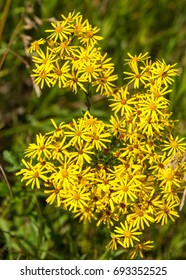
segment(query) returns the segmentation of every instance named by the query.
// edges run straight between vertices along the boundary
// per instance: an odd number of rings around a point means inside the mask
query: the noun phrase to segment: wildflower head
[[[184,187],[186,162],[185,158],[186,146],[184,139],[177,136],[169,107],[170,103],[165,95],[171,91],[170,87],[178,73],[174,65],[166,64],[165,60],[152,62],[148,53],[133,56],[129,53],[126,62],[130,70],[123,72],[128,83],[116,88],[115,82],[118,76],[114,72],[114,66],[106,54],[102,54],[98,43],[102,38],[98,35],[99,29],[91,26],[87,20],[83,21],[82,15],[73,12],[66,17],[62,15],[62,21],[51,22],[51,28],[46,30],[48,37],[31,45],[30,51],[35,53],[32,60],[36,65],[32,75],[37,83],[42,87],[46,84],[50,87],[57,86],[61,89],[70,87],[73,92],[78,93],[82,90],[86,93],[88,103],[89,87],[94,88],[95,92],[108,97],[111,110],[107,123],[92,115],[89,111],[85,111],[82,116],[67,123],[62,122],[58,124],[52,120],[54,128],[43,135],[39,133],[36,137],[35,143],[31,143],[25,151],[23,162],[23,168],[17,173],[26,186],[40,188],[46,196],[46,202],[72,212],[80,221],[89,222],[96,221],[96,226],[105,225],[111,234],[111,240],[107,246],[108,250],[117,250],[120,246],[130,251],[131,258],[142,257],[144,252],[153,248],[152,241],[143,239],[149,234],[152,227],[157,223],[163,226],[179,217],[178,211]],[[45,51],[40,48],[45,47]]]

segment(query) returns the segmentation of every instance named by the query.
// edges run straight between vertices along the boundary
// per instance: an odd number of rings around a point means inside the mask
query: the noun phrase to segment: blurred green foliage
[[[38,40],[50,24],[50,17],[59,19],[61,14],[66,15],[74,10],[83,14],[84,18],[88,18],[91,24],[100,28],[100,34],[104,39],[101,44],[103,51],[108,52],[116,66],[116,71],[119,75],[119,85],[123,80],[123,59],[127,57],[127,52],[137,54],[148,51],[153,58],[164,59],[168,63],[177,63],[181,74],[176,80],[173,90],[169,97],[174,118],[180,120],[179,132],[182,136],[186,136],[186,19],[186,6],[184,0],[159,0],[155,1],[137,0],[72,0],[51,1],[45,0],[5,0],[0,2],[0,180],[0,259],[127,259],[124,249],[110,254],[104,250],[109,234],[104,228],[98,231],[95,225],[81,224],[74,220],[72,214],[66,213],[60,209],[46,205],[45,198],[38,192],[34,192],[28,189],[13,175],[20,169],[22,153],[37,132],[44,132],[51,128],[50,117],[57,121],[68,121],[72,118],[81,115],[84,105],[83,97],[59,89],[43,90],[42,94],[35,89],[30,78],[31,66],[31,60],[26,50],[31,40]],[[186,205],[180,213],[180,218],[173,224],[169,224],[162,229],[156,227],[149,237],[156,240],[155,249],[146,255],[146,259],[186,259]],[[108,107],[104,99],[94,96],[93,114],[104,119],[107,118]]]

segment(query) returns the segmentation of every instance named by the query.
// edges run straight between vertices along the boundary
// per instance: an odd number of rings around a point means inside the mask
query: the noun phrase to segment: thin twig
[[[5,180],[7,184],[11,198],[13,198],[13,196],[10,185],[7,178],[5,173],[3,169],[1,163],[0,165],[0,169]]]
[[[18,32],[22,22],[22,17],[16,26],[13,32],[9,41],[6,49],[0,61],[0,71],[2,67],[7,55],[8,54],[10,50],[10,46],[11,46],[14,40],[14,39]]]
[[[186,193],[186,187],[183,193],[180,205],[179,210],[180,211],[181,211],[185,203]]]
[[[5,23],[7,18],[8,12],[11,4],[11,0],[7,0],[5,3],[4,9],[2,15],[0,23],[0,39],[1,39],[4,28]]]

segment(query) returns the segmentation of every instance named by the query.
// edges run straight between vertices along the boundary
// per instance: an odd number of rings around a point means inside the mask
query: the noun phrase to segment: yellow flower
[[[62,197],[62,203],[64,204],[65,208],[68,208],[69,206],[69,211],[75,211],[78,209],[83,209],[88,206],[87,203],[88,199],[89,201],[90,192],[84,187],[78,184],[73,184],[73,187],[68,189],[68,191],[61,191]]]
[[[84,143],[82,140],[82,142],[78,144],[78,143],[73,147],[75,147],[75,151],[72,151],[70,154],[70,158],[73,158],[73,160],[75,163],[76,164],[80,166],[80,167],[83,166],[83,163],[86,162],[90,164],[92,160],[90,156],[90,155],[95,153],[91,150],[93,150],[93,147],[88,143]]]
[[[164,111],[167,107],[168,103],[168,100],[163,97],[156,98],[153,93],[149,95],[145,95],[140,98],[138,105],[138,111],[139,109],[142,113],[140,114],[140,118],[143,117],[141,118],[145,117],[146,118],[151,117],[151,121],[154,122],[158,122],[163,116],[164,118]]]
[[[106,247],[108,250],[117,250],[118,246],[117,248],[118,243],[117,245],[119,238],[114,235],[116,234],[111,233],[111,240]]]
[[[77,180],[77,175],[79,171],[79,166],[78,166],[74,164],[73,163],[70,158],[69,158],[65,155],[64,161],[59,160],[60,164],[56,169],[51,175],[50,178],[53,182],[57,184],[57,186],[63,184],[64,187],[68,187],[74,184]]]
[[[53,29],[48,29],[44,31],[51,34],[46,38],[49,39],[53,39],[54,41],[58,41],[58,38],[60,41],[67,40],[68,40],[68,37],[73,31],[72,25],[70,24],[66,21],[59,21],[55,22],[51,22]]]
[[[65,135],[68,137],[71,137],[70,141],[71,145],[75,145],[77,142],[80,146],[83,139],[85,142],[89,142],[89,131],[85,125],[84,126],[84,121],[82,118],[77,122],[73,119],[72,123],[69,125],[67,127],[68,130],[65,131]]]
[[[130,251],[130,257],[131,259],[135,259],[139,256],[141,257],[139,258],[144,258],[143,251],[147,251],[151,250],[154,246],[155,245],[151,245],[155,242],[153,241],[148,240],[149,241],[147,241],[141,243],[137,243],[139,244],[135,245],[135,248]]]
[[[123,114],[128,114],[132,113],[134,109],[133,106],[135,103],[135,99],[133,98],[129,98],[129,96],[128,87],[123,88],[122,86],[117,92],[112,95],[114,97],[108,100],[112,101],[112,103],[108,106],[112,107],[112,110],[116,113],[120,112],[121,116],[125,115]]]
[[[30,54],[31,53],[34,51],[38,52],[42,50],[41,49],[40,45],[44,44],[46,42],[45,39],[41,39],[43,38],[40,39],[35,41],[31,43],[31,45],[28,50],[29,50]]]
[[[51,205],[52,204],[53,204],[56,199],[56,205],[58,208],[61,204],[61,193],[60,195],[61,190],[61,186],[59,184],[58,187],[55,183],[53,186],[54,188],[51,190],[44,190],[44,193],[49,194],[49,196],[46,200],[47,203]]]
[[[51,151],[50,151],[52,147],[51,145],[52,143],[52,137],[47,137],[46,135],[42,135],[40,132],[37,136],[36,134],[36,143],[29,144],[28,148],[24,151],[25,157],[33,158],[37,157],[38,161],[41,157],[49,158],[51,155]]]
[[[25,181],[26,179],[26,186],[31,185],[32,190],[35,186],[35,184],[37,188],[40,189],[40,180],[38,179],[42,179],[43,181],[47,181],[48,177],[43,174],[45,174],[49,172],[45,170],[45,166],[42,166],[39,162],[39,164],[34,165],[33,166],[31,162],[26,162],[23,158],[22,163],[27,167],[20,170],[22,171],[17,172],[16,175],[21,175],[23,176],[21,180],[21,181]]]
[[[81,74],[81,78],[86,79],[84,80],[88,80],[86,81],[90,83],[94,80],[92,79],[96,80],[99,76],[100,69],[100,65],[95,62],[92,62],[88,61],[84,63],[81,63],[80,67],[79,68],[79,73]]]
[[[79,13],[75,13],[75,11],[71,12],[66,16],[68,17],[65,17],[62,13],[61,15],[64,21],[68,22],[68,23],[72,22],[76,19],[80,17],[80,13],[78,12]]]
[[[119,201],[117,202],[122,202],[126,204],[130,201],[135,201],[137,198],[137,193],[139,190],[138,186],[133,183],[133,182],[126,178],[123,178],[117,181],[119,182],[115,184],[117,185],[113,187],[112,190],[112,197],[114,197]]]
[[[41,50],[40,49],[37,53],[37,56],[32,56],[32,60],[37,66],[37,71],[46,70],[54,68],[52,67],[54,62],[58,60],[57,59],[56,55],[51,49],[47,47],[46,49],[46,53],[45,53]]]
[[[105,95],[108,96],[112,94],[113,92],[113,90],[116,86],[112,82],[118,79],[118,76],[116,75],[111,75],[114,70],[115,69],[110,68],[110,69],[105,70],[107,71],[100,72],[100,76],[97,79],[97,80],[92,83],[93,86],[97,86],[96,91],[96,92],[100,92],[101,95]]]
[[[159,210],[157,210],[155,220],[158,223],[162,222],[161,223],[162,227],[163,225],[168,223],[168,219],[172,220],[173,222],[175,221],[175,217],[179,217],[179,215],[177,211],[173,208],[180,206],[178,205],[180,204],[174,201],[170,202],[171,201],[165,202],[162,201],[161,205],[159,205]]]
[[[95,148],[97,149],[95,150],[99,150],[101,151],[104,147],[106,150],[107,146],[105,144],[105,142],[111,142],[110,137],[111,136],[109,132],[105,132],[105,125],[101,123],[100,122],[97,126],[92,128],[90,134],[89,133],[90,141],[91,145]]]
[[[87,92],[87,90],[84,86],[84,85],[82,84],[87,82],[87,79],[83,77],[82,76],[78,71],[72,70],[72,72],[68,74],[68,80],[66,82],[65,87],[69,87],[71,88],[73,92],[77,93],[79,88],[83,90],[85,92]]]
[[[124,74],[128,74],[126,75],[129,76],[123,79],[128,79],[130,80],[128,84],[130,84],[134,82],[134,89],[139,88],[139,87],[141,84],[146,85],[146,82],[148,79],[145,73],[146,69],[145,67],[140,73],[139,70],[138,66],[136,62],[131,62],[130,65],[129,65],[132,71],[133,72],[126,72],[125,70]]]
[[[66,82],[69,76],[69,71],[70,69],[69,62],[67,61],[61,66],[60,67],[58,61],[56,61],[56,66],[55,64],[52,70],[54,72],[53,79],[53,86],[57,83],[59,88],[64,87],[66,86]]]
[[[178,75],[178,70],[174,68],[176,65],[177,64],[170,65],[170,63],[168,66],[162,58],[162,61],[158,60],[156,62],[151,70],[153,77],[159,82],[167,87],[170,83],[171,85],[174,80],[175,79],[171,78],[177,75]]]
[[[144,225],[148,225],[146,226],[150,227],[150,223],[149,222],[153,223],[154,221],[154,219],[149,212],[149,210],[144,210],[137,206],[135,206],[133,211],[135,212],[130,214],[127,217],[127,221],[138,228],[142,228],[140,229],[144,230]]]
[[[36,65],[37,68],[33,70],[33,74],[31,74],[31,78],[32,77],[34,78],[34,82],[37,84],[41,84],[41,90],[44,86],[44,83],[46,83],[48,87],[51,87],[52,83],[53,85],[53,80],[54,74],[50,71],[53,69],[53,65],[49,65],[44,69],[37,64]]]
[[[128,52],[127,54],[130,58],[124,60],[128,62],[125,64],[129,64],[130,65],[131,63],[135,63],[143,61],[148,59],[149,58],[148,53],[147,51],[145,54],[140,53],[139,55],[133,55]]]
[[[162,170],[160,174],[158,175],[158,179],[160,182],[160,187],[167,191],[170,191],[173,186],[177,186],[179,189],[182,180],[177,174],[177,168],[175,169],[172,168],[167,166],[166,168]]]
[[[97,43],[97,41],[101,40],[104,38],[95,34],[98,33],[100,29],[96,27],[92,27],[87,21],[86,27],[86,31],[80,36],[82,37],[80,41],[84,44],[90,45],[93,44]]]
[[[62,160],[64,159],[64,155],[68,156],[68,154],[69,154],[67,149],[70,145],[70,143],[64,143],[66,142],[66,138],[64,135],[61,141],[55,141],[51,146],[51,158],[53,159]]]
[[[165,140],[164,141],[165,144],[162,145],[166,148],[163,148],[163,151],[168,151],[167,156],[173,155],[179,152],[184,153],[186,150],[186,142],[184,142],[182,141],[186,139],[184,138],[179,139],[179,136],[176,136],[175,138],[171,135],[168,137],[169,141]]]
[[[120,227],[117,227],[116,225],[114,232],[116,232],[115,237],[122,237],[122,239],[119,239],[117,242],[125,248],[133,247],[135,241],[139,241],[139,239],[135,236],[143,234],[139,231],[137,227],[134,228],[132,224],[125,221],[124,223],[120,222]]]

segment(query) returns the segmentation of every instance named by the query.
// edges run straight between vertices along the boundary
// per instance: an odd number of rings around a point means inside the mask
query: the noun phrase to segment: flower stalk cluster
[[[97,35],[99,28],[91,26],[87,20],[83,21],[80,14],[71,13],[66,17],[62,16],[63,20],[52,23],[52,29],[46,30],[50,35],[45,39],[35,41],[30,48],[30,52],[34,51],[33,60],[35,67],[32,75],[37,83],[43,87],[45,83],[48,86],[69,87],[73,92],[78,93],[82,90],[88,94],[87,87],[96,88],[95,92],[105,95],[109,100],[111,110],[107,124],[92,115],[88,110],[79,118],[68,123],[62,122],[58,124],[52,119],[53,130],[44,134],[37,134],[35,143],[31,143],[25,151],[23,161],[24,167],[16,174],[22,176],[21,181],[24,181],[26,186],[43,190],[46,196],[46,202],[72,212],[81,221],[90,223],[95,220],[98,227],[102,224],[110,231],[111,240],[107,246],[108,250],[116,250],[121,246],[130,250],[130,257],[135,258],[139,255],[143,258],[143,251],[147,251],[153,248],[153,240],[144,240],[146,231],[158,224],[163,226],[169,222],[174,222],[178,215],[181,198],[185,188],[186,144],[183,138],[179,138],[175,133],[175,121],[171,119],[171,113],[169,109],[169,101],[166,97],[171,90],[170,86],[178,72],[174,65],[166,64],[165,60],[152,62],[148,53],[133,56],[129,53],[125,61],[130,70],[124,72],[124,79],[128,81],[127,85],[117,87],[114,83],[118,76],[113,74],[114,66],[106,54],[102,55],[99,43],[101,37]],[[45,52],[40,48],[45,44]]]

